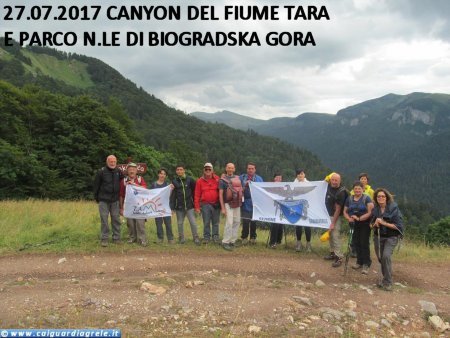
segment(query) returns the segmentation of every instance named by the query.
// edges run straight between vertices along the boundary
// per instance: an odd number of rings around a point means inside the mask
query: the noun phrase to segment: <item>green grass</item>
[[[4,50],[5,49],[0,48],[0,59],[9,61],[9,60],[13,59],[13,56]]]
[[[77,60],[60,60],[52,56],[44,54],[38,54],[22,49],[22,54],[32,60],[32,66],[24,64],[24,65],[27,70],[35,75],[39,72],[43,74],[64,82],[67,84],[80,88],[87,88],[94,85],[87,70],[87,64],[81,62]]]
[[[100,224],[97,203],[90,201],[51,201],[30,199],[23,201],[0,201],[0,255],[24,252],[46,252],[55,253],[64,252],[89,253],[101,251],[116,252],[147,250],[166,252],[176,251],[183,247],[189,250],[205,250],[204,246],[198,247],[193,244],[189,225],[185,222],[185,235],[187,242],[184,246],[176,245],[154,245],[153,243],[156,239],[156,226],[153,219],[149,219],[146,224],[147,235],[150,243],[149,247],[143,248],[138,245],[111,245],[107,248],[101,248],[99,244]],[[450,248],[445,246],[431,248],[420,242],[411,242],[403,240],[400,251],[395,250],[395,259],[399,261],[414,262],[421,261],[441,263],[450,262]],[[275,250],[269,250],[265,246],[269,231],[258,230],[258,245],[238,249],[239,253],[262,253],[274,255],[294,254],[295,238],[290,233],[287,237],[288,249],[285,248],[284,243]],[[320,231],[314,231],[312,241],[314,251],[321,256],[328,251],[328,243],[320,243],[319,238]],[[208,245],[208,251],[213,252],[223,252],[222,247],[215,245]],[[201,238],[203,226],[201,216],[197,217],[198,230]],[[174,216],[172,224],[175,239],[178,238],[176,220]],[[125,223],[122,223],[122,237],[125,241],[127,237],[127,229]],[[221,233],[223,232],[224,220],[222,217],[220,228]],[[344,247],[347,240],[343,237],[342,242]],[[372,239],[371,246],[373,251]]]

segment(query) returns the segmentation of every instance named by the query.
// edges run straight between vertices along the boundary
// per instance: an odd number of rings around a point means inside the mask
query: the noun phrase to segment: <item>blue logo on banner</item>
[[[308,200],[293,200],[289,201],[283,200],[276,200],[279,206],[281,211],[282,217],[286,218],[291,224],[297,223],[301,218],[306,219],[306,216],[308,204]]]
[[[280,221],[284,217],[292,224],[297,223],[301,218],[305,220],[307,219],[307,209],[309,205],[308,201],[304,199],[298,200],[294,200],[294,197],[302,195],[312,191],[317,187],[315,186],[295,186],[293,187],[289,184],[285,184],[284,186],[266,187],[262,187],[263,189],[272,194],[275,194],[281,197],[284,197],[284,200],[276,200],[274,201],[277,208],[275,215],[280,208]]]

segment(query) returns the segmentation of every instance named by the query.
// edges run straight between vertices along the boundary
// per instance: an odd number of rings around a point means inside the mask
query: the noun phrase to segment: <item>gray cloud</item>
[[[317,47],[127,47],[75,47],[62,49],[99,58],[120,71],[123,75],[162,99],[170,105],[187,112],[197,110],[213,111],[227,109],[262,118],[285,115],[294,116],[304,111],[316,111],[334,113],[347,105],[392,92],[403,94],[413,91],[450,91],[450,59],[449,24],[450,2],[442,0],[427,2],[416,0],[383,1],[379,0],[351,0],[335,1],[327,0],[322,2],[311,1],[307,4],[326,5],[331,17],[331,21],[290,21],[284,20],[269,22],[240,21],[185,21],[115,22],[103,20],[92,22],[37,22],[26,30],[43,30],[144,31],[258,31],[262,40],[268,31],[313,31]],[[128,1],[104,0],[101,5],[153,5],[160,4],[142,0]],[[293,4],[287,1],[252,0],[249,5],[275,5]],[[24,22],[7,22],[1,30],[24,30]],[[170,5],[186,6],[206,3],[195,0],[189,1],[171,1]],[[214,2],[218,15],[223,4],[235,4],[228,1]],[[76,4],[91,4],[90,0],[82,0]],[[12,4],[21,4],[21,1],[8,1]],[[61,1],[71,6],[74,1]]]

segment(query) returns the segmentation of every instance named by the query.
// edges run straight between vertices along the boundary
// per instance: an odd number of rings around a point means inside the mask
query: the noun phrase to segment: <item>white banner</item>
[[[142,219],[171,216],[170,202],[170,195],[171,191],[170,186],[157,189],[147,189],[130,184],[126,186],[126,193],[124,203],[124,217],[135,219]]]
[[[253,213],[252,220],[301,226],[324,228],[329,228],[330,220],[325,204],[326,195],[328,183],[324,181],[314,181],[310,182],[251,182],[250,187],[253,204]]]

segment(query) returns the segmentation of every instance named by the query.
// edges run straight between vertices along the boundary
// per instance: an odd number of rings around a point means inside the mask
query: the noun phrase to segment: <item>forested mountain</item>
[[[222,123],[236,129],[238,129],[246,131],[250,129],[256,130],[256,127],[262,126],[268,123],[264,120],[261,120],[241,115],[225,110],[223,111],[212,114],[204,112],[196,112],[189,114],[204,121],[215,123]]]
[[[414,93],[408,95],[398,95],[390,94],[340,110],[336,115],[305,113],[293,118],[280,118],[264,121],[258,120],[256,124],[251,124],[254,119],[245,119],[239,117],[239,124],[248,124],[250,128],[262,134],[273,136],[308,149],[317,154],[326,165],[356,179],[359,172],[368,172],[372,178],[371,182],[374,187],[385,186],[394,192],[399,200],[405,202],[421,202],[450,213],[450,196],[446,188],[450,185],[450,101],[450,95],[442,94]],[[228,123],[232,117],[229,113],[226,120],[222,119],[223,111],[215,114],[221,122]],[[204,115],[193,114],[200,117]]]
[[[219,173],[228,161],[236,162],[238,171],[243,171],[247,161],[256,161],[258,172],[267,180],[271,179],[274,171],[282,171],[287,179],[293,178],[295,168],[302,166],[310,172],[311,178],[322,178],[328,171],[313,153],[273,138],[259,135],[253,131],[240,131],[224,125],[207,123],[169,107],[155,97],[125,78],[118,72],[99,60],[81,55],[63,53],[52,49],[36,47],[29,48],[5,47],[0,37],[0,78],[7,82],[0,82],[0,116],[1,120],[0,153],[3,159],[0,163],[0,179],[8,183],[1,187],[0,197],[36,197],[63,198],[90,197],[93,172],[104,164],[105,157],[111,153],[117,153],[120,162],[125,161],[129,155],[136,161],[149,161],[152,176],[160,165],[168,166],[171,173],[176,163],[183,162],[194,176],[198,176],[205,162],[212,162]]]

